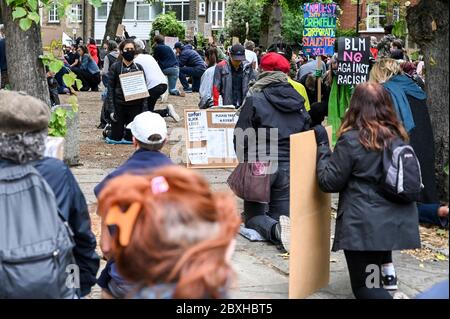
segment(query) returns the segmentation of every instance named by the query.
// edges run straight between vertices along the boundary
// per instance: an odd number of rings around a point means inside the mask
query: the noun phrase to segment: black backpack
[[[407,203],[419,201],[421,192],[423,188],[420,164],[418,159],[412,147],[404,142],[400,138],[396,138],[392,142],[390,146],[383,151],[383,157],[382,161],[383,171],[383,176],[380,185],[381,194],[386,198],[394,202],[403,203]]]

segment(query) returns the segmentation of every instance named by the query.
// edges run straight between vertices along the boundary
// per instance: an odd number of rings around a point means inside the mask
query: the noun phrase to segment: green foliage
[[[402,19],[399,19],[401,20],[395,22],[393,27],[392,34],[399,38],[404,39],[406,39],[405,38],[407,34],[407,25],[406,20]]]
[[[158,30],[160,35],[171,37],[177,37],[181,40],[184,40],[185,36],[185,26],[176,19],[175,12],[169,12],[167,13],[158,15],[154,21],[152,25],[152,29],[150,35],[152,39],[155,35],[155,31]]]
[[[261,14],[263,5],[263,1],[259,0],[250,0],[244,1],[236,0],[230,0],[227,4],[225,16],[227,23],[226,31],[229,37],[238,37],[242,43],[246,38],[246,21],[249,25],[249,29],[248,40],[252,40],[258,43],[261,30]]]
[[[358,35],[356,31],[356,29],[345,29],[337,28],[336,31],[336,38],[339,37],[358,37]]]
[[[290,9],[288,5],[284,5],[282,9],[283,13],[281,26],[281,30],[282,36],[284,41],[291,44],[299,44],[302,42],[303,30],[303,18],[304,16],[303,9],[300,4],[297,8]]]

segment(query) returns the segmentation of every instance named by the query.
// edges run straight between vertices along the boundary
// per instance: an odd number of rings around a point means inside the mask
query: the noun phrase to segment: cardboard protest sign
[[[331,210],[331,195],[322,192],[319,188],[316,173],[316,154],[317,148],[314,130],[290,135],[290,164],[290,210],[291,228],[289,270],[289,298],[305,298],[312,294],[319,289],[328,285],[330,268],[330,232]],[[327,127],[328,136],[331,137],[331,127]]]
[[[337,80],[337,84],[341,84],[356,85],[368,81],[369,76],[370,43],[369,38],[340,37],[338,40],[338,59]]]
[[[187,160],[187,167],[194,168],[226,168],[235,167],[238,162],[235,154],[233,141],[234,133],[234,128],[238,118],[236,114],[236,110],[214,108],[205,110],[195,109],[185,109],[186,148]]]
[[[56,137],[48,136],[46,142],[45,147],[44,156],[57,158],[58,159],[63,160],[64,158],[64,143],[65,141],[63,137]]]
[[[334,3],[326,4],[328,3],[306,3],[304,6],[304,24],[302,44],[303,44],[303,52],[307,55],[311,55],[315,56],[320,55],[332,55],[334,52],[334,48],[336,25],[336,13],[337,5]]]
[[[123,35],[124,37],[124,33],[125,29],[124,25],[120,24],[119,24],[116,30],[116,36],[122,37]]]
[[[125,101],[130,101],[145,98],[149,96],[147,86],[145,80],[144,74],[141,70],[137,72],[132,72],[119,75],[122,90],[124,95]]]

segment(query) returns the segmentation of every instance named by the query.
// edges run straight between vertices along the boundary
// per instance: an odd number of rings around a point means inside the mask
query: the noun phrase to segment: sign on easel
[[[234,149],[233,139],[234,135],[234,128],[238,118],[235,110],[214,108],[204,110],[196,109],[185,109],[186,148],[187,160],[187,167],[192,168],[232,168],[236,166],[238,162]]]
[[[122,90],[124,95],[125,101],[130,101],[134,100],[141,99],[148,97],[149,95],[147,87],[145,80],[144,74],[141,70],[136,72],[132,72],[119,75]]]
[[[319,188],[316,173],[316,154],[317,148],[314,130],[301,133],[290,135],[290,164],[290,212],[291,228],[289,270],[289,298],[305,298],[322,288],[328,285],[330,270],[330,233],[331,211],[331,195],[322,192]],[[328,136],[331,137],[331,127],[327,127]]]

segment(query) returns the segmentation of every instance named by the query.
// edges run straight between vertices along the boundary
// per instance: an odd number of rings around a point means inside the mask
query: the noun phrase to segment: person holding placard
[[[111,67],[108,74],[109,85],[108,96],[109,104],[113,111],[110,115],[111,121],[111,132],[106,138],[106,142],[112,144],[132,144],[132,137],[130,131],[125,128],[127,124],[133,121],[134,117],[147,109],[147,101],[148,93],[144,71],[143,67],[139,64],[134,62],[136,51],[135,43],[133,39],[128,39],[121,42],[119,46],[120,57]]]

